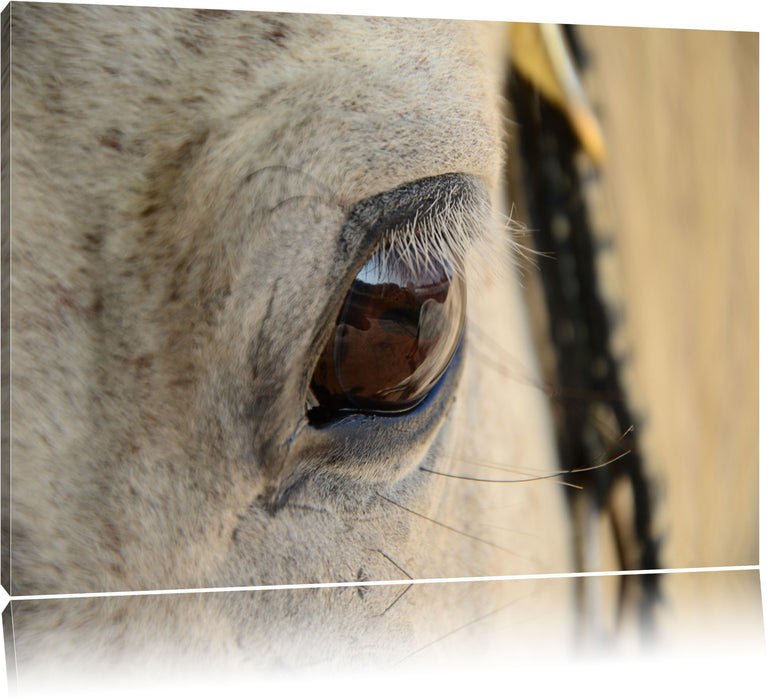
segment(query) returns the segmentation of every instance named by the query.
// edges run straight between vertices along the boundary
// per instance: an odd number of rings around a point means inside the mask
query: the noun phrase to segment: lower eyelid
[[[281,474],[272,499],[280,505],[290,488],[307,474],[336,474],[363,482],[394,482],[414,471],[423,452],[430,445],[451,409],[462,367],[466,341],[464,333],[449,365],[441,378],[422,401],[411,411],[401,414],[366,414],[355,412],[343,412],[316,423],[314,409],[288,446],[287,466]]]

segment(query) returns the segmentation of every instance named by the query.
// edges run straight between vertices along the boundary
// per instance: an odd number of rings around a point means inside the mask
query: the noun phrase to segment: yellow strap
[[[514,67],[522,76],[534,85],[539,92],[565,114],[585,151],[598,164],[602,164],[607,154],[601,128],[588,102],[572,61],[560,27],[555,24],[512,23],[511,56]]]

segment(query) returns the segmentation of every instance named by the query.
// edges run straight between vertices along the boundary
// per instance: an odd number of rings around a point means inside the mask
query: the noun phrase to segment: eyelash
[[[518,239],[526,235],[526,229],[513,219],[498,212],[491,204],[486,194],[455,199],[451,196],[431,202],[425,209],[417,212],[415,218],[385,232],[380,246],[374,255],[375,273],[391,272],[395,274],[403,272],[409,276],[422,274],[441,262],[447,265],[450,272],[462,277],[469,286],[475,286],[494,274],[504,274],[509,267],[499,257],[500,242],[506,241],[512,258],[524,263],[531,259],[531,250]],[[404,268],[400,271],[392,267],[392,261],[400,260]]]

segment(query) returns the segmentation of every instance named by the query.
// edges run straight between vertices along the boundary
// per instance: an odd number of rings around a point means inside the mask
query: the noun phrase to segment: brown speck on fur
[[[154,355],[149,353],[150,354],[136,355],[122,358],[122,363],[133,368],[135,374],[139,381],[148,375],[148,373],[154,362]]]
[[[95,252],[102,246],[104,234],[99,231],[97,232],[90,232],[85,234],[84,237],[86,242],[83,248],[89,252]]]
[[[287,38],[289,30],[288,26],[276,20],[267,19],[266,24],[274,28],[263,36],[267,39],[279,47],[285,48],[285,39]]]
[[[200,46],[200,41],[198,37],[193,37],[188,35],[178,36],[178,41],[186,48],[192,52],[198,55],[202,55],[202,49]]]
[[[109,129],[100,136],[99,141],[102,146],[118,151],[120,153],[124,150],[122,142],[123,134],[121,130],[116,128]]]

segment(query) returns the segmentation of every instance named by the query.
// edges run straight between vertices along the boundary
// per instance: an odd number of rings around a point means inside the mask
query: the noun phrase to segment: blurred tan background
[[[682,30],[581,27],[578,33],[591,59],[583,79],[590,100],[601,121],[609,154],[591,198],[593,225],[614,235],[615,249],[602,263],[605,296],[621,299],[626,315],[615,340],[615,354],[627,357],[624,385],[645,420],[640,429],[655,496],[654,534],[661,538],[661,565],[665,568],[758,565],[758,383],[758,175],[759,45],[758,34]],[[759,606],[759,577],[755,571],[742,574],[665,576],[665,588],[671,610],[695,609],[694,602],[707,596],[728,600],[745,599]]]

